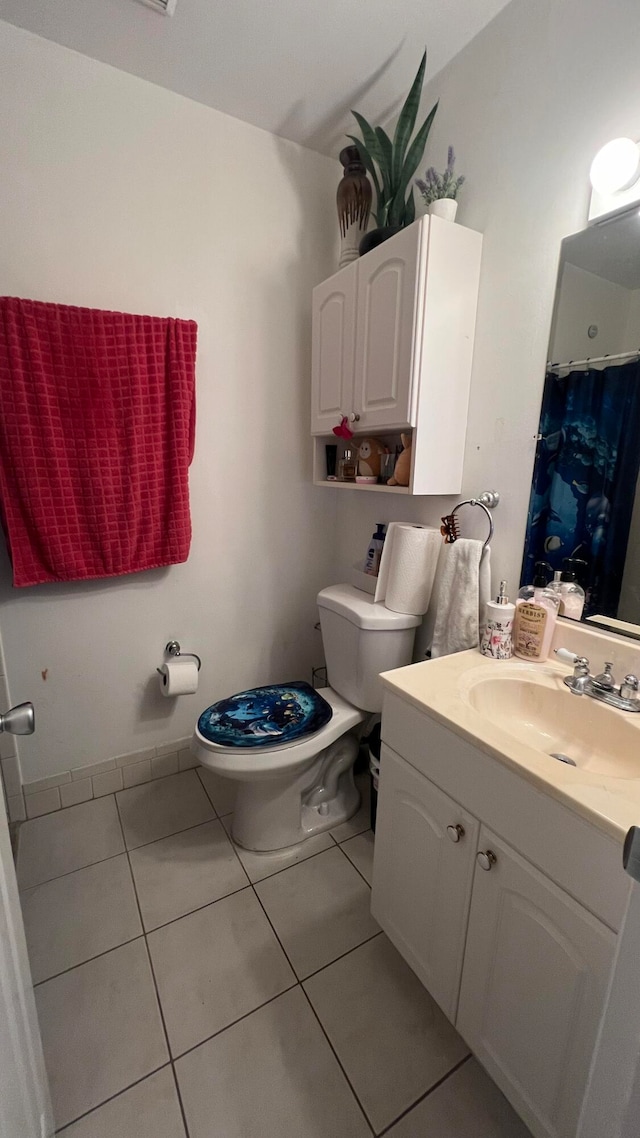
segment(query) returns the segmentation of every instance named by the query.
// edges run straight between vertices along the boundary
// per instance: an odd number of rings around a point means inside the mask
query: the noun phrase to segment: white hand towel
[[[484,617],[485,606],[490,597],[490,548],[484,549],[481,541],[459,538],[453,544],[446,546],[442,558],[443,566],[431,653],[432,658],[463,651],[477,646],[479,642],[480,624]]]

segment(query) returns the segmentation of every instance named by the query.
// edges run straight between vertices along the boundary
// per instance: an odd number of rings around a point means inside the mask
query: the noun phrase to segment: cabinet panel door
[[[357,263],[357,261],[314,289],[312,307],[312,434],[327,434],[340,422],[341,416],[351,414],[353,402],[353,375],[354,371]]]
[[[376,832],[372,899],[372,913],[403,956],[450,1019],[455,1018],[479,823],[456,803],[383,744]],[[461,826],[464,832],[455,843],[447,833],[447,826]]]
[[[488,872],[476,865],[460,996],[456,1026],[537,1138],[574,1138],[613,958],[615,934],[483,826],[479,850],[493,850],[497,859]]]
[[[402,231],[391,240],[368,253],[358,261],[358,286],[354,410],[360,414],[359,430],[376,428],[401,429],[413,425],[412,396],[414,364],[414,334],[416,318],[418,264],[418,253],[420,245],[420,225],[414,225]]]

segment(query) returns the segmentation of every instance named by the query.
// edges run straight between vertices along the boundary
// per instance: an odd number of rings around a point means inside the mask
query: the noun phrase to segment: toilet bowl
[[[317,598],[330,685],[314,694],[303,682],[248,691],[209,707],[199,718],[192,741],[192,751],[202,765],[237,783],[237,794],[231,829],[234,840],[246,849],[261,852],[274,851],[293,846],[352,817],[361,801],[353,777],[353,765],[359,749],[360,731],[365,720],[382,708],[381,672],[411,662],[415,629],[422,618],[392,612],[352,586],[340,585],[323,590]],[[279,709],[278,722],[268,713],[274,699]],[[304,712],[309,708],[307,726]]]

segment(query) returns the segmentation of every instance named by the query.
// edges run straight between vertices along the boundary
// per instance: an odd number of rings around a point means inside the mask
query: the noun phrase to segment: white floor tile
[[[340,846],[342,850],[368,883],[372,885],[374,848],[374,834],[370,829],[363,833],[347,840]]]
[[[220,822],[216,820],[189,829],[131,851],[130,858],[145,929],[153,929],[247,886],[247,877]]]
[[[376,1132],[388,1125],[455,1066],[468,1052],[466,1045],[383,933],[306,981],[304,987]]]
[[[252,889],[248,888],[149,934],[148,941],[172,1053],[177,1056],[280,993],[295,982],[295,978]]]
[[[17,869],[18,881],[22,890],[123,852],[124,844],[116,807],[112,796],[75,805],[49,815],[27,821],[20,829]]]
[[[215,814],[196,774],[192,769],[121,791],[116,796],[128,850],[170,835],[187,828],[213,819]]]
[[[144,939],[138,939],[44,983],[34,990],[55,1117],[57,1127],[64,1126],[166,1063],[168,1055]]]
[[[164,1067],[72,1125],[63,1132],[64,1138],[185,1138],[185,1131],[171,1067]]]
[[[319,1138],[369,1138],[369,1129],[319,1026],[301,991],[297,988],[285,994],[179,1060],[175,1066],[191,1138]]]
[[[257,884],[256,891],[299,977],[303,978],[374,935],[379,929],[370,912],[370,891],[360,875],[337,848],[333,848]]]
[[[314,836],[296,846],[284,850],[266,853],[262,853],[246,850],[234,844],[235,849],[250,880],[256,882],[261,880],[327,849],[333,848],[335,844],[330,835],[325,832]],[[232,814],[222,819],[222,823],[227,833],[231,836]]]
[[[531,1138],[530,1133],[493,1082],[476,1061],[472,1058],[439,1086],[388,1132],[387,1138],[425,1138],[428,1134],[438,1138]]]
[[[22,907],[33,982],[37,983],[141,935],[142,929],[126,853],[28,889],[22,895]]]
[[[237,789],[237,784],[231,779],[226,778],[207,768],[198,765],[197,773],[213,805],[217,815],[221,817],[233,812],[234,808]]]
[[[356,776],[356,783],[361,795],[361,804],[359,809],[352,818],[334,828],[331,832],[336,842],[340,843],[370,828],[371,823],[370,814],[370,778],[368,773]]]

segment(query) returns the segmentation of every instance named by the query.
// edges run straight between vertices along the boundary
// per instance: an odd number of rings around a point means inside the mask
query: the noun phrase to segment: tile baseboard
[[[9,813],[12,821],[20,821],[95,798],[122,788],[161,778],[198,766],[198,760],[190,753],[190,738],[182,738],[175,741],[117,756],[113,758],[58,773],[20,786],[11,785],[12,795],[7,794]]]

